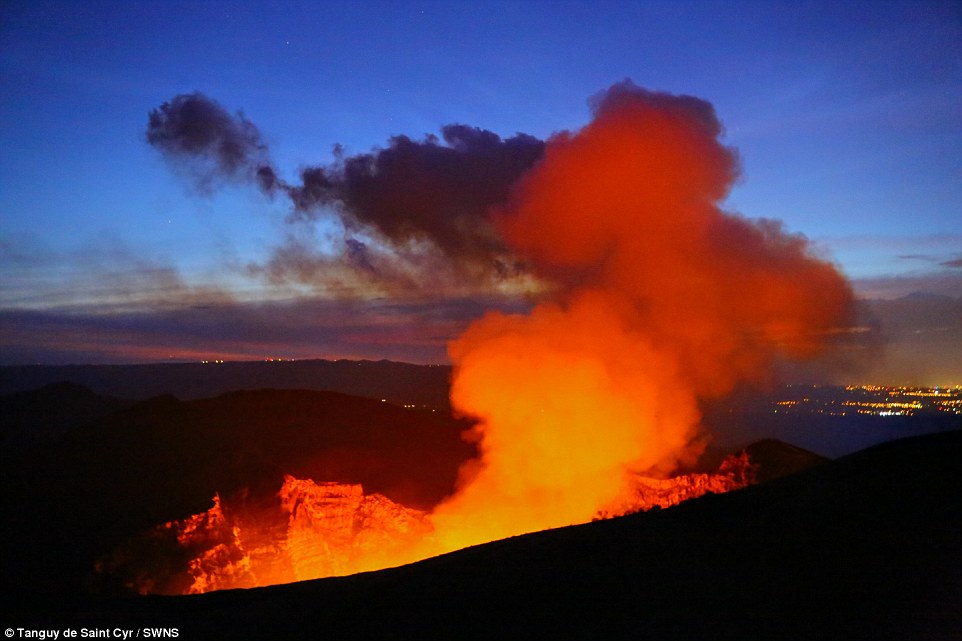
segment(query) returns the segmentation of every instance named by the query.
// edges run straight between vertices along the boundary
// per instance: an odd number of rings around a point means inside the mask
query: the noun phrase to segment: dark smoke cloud
[[[370,153],[341,158],[331,168],[312,167],[301,172],[302,185],[289,190],[298,216],[311,217],[316,215],[317,205],[334,205],[349,225],[375,229],[382,236],[398,244],[427,240],[450,257],[491,258],[504,252],[504,246],[487,221],[486,213],[489,208],[506,200],[513,184],[543,155],[544,143],[534,137],[522,134],[506,139],[483,129],[461,125],[449,125],[442,128],[443,144],[435,135],[418,142],[402,135],[392,138],[387,148]]]
[[[176,162],[188,172],[202,190],[209,190],[218,177],[243,181],[256,180],[265,189],[271,189],[276,179],[276,174],[269,164],[267,146],[262,139],[257,127],[240,113],[233,115],[218,103],[199,92],[179,95],[150,112],[146,136],[149,143],[161,151],[168,159]]]
[[[334,163],[302,168],[299,184],[285,182],[275,170],[257,128],[241,114],[231,115],[221,105],[199,93],[180,95],[150,113],[147,140],[172,160],[185,165],[201,187],[207,189],[219,178],[248,181],[270,195],[285,194],[292,204],[291,222],[312,222],[324,216],[337,215],[346,231],[344,259],[373,273],[367,246],[354,235],[367,234],[398,250],[400,258],[411,259],[422,253],[440,253],[452,267],[483,267],[491,276],[503,277],[517,274],[520,269],[485,215],[492,206],[505,202],[516,180],[542,158],[545,142],[523,133],[504,139],[490,131],[457,123],[442,127],[441,138],[430,134],[420,141],[402,135],[391,138],[386,148],[349,157],[336,145]],[[279,248],[271,269],[290,263],[303,264],[303,247],[288,245]]]

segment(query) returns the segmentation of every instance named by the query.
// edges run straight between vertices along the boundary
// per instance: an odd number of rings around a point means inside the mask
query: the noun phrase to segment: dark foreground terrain
[[[177,628],[180,639],[530,638],[671,639],[958,639],[962,633],[962,496],[962,432],[955,431],[892,442],[758,486],[723,495],[702,497],[673,508],[508,539],[387,571],[266,588],[186,597],[90,597],[41,595],[17,590],[5,596],[4,627],[142,630],[148,627]]]
[[[258,390],[228,393],[214,398],[182,401],[168,395],[126,405],[122,409],[39,442],[5,447],[0,452],[0,522],[5,543],[0,585],[5,593],[24,589],[47,593],[71,593],[111,589],[94,570],[95,562],[137,534],[162,523],[207,510],[214,495],[247,503],[277,503],[276,494],[287,474],[302,478],[362,484],[366,491],[380,493],[404,505],[424,509],[434,505],[453,490],[460,463],[476,455],[475,448],[459,436],[468,424],[428,410],[406,409],[386,402],[331,392],[300,390]],[[44,424],[45,413],[25,412],[20,401],[41,399],[40,408],[99,406],[111,399],[99,399],[87,390],[58,386],[7,398],[0,416],[24,416],[21,426],[10,420],[0,430],[4,444],[25,443],[33,425]]]

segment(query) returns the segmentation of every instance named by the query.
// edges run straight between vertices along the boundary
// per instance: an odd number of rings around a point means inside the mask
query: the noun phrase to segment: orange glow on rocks
[[[171,550],[177,556],[187,554],[186,568],[162,582],[137,566],[147,560],[138,558],[126,569],[110,562],[101,562],[101,572],[134,575],[131,587],[142,593],[202,593],[216,590],[256,587],[324,577],[344,575],[403,564],[429,555],[422,550],[430,538],[431,526],[423,511],[407,508],[379,494],[365,494],[360,484],[322,483],[286,476],[273,508],[251,508],[243,504],[229,505],[216,494],[209,510],[158,527],[149,537],[174,533],[176,542]]]
[[[151,560],[122,553],[99,563],[100,571],[117,576],[127,574],[130,587],[141,593],[194,594],[226,589],[258,587],[349,574],[401,565],[476,542],[468,538],[459,541],[451,537],[451,532],[459,532],[446,523],[446,540],[439,540],[432,517],[422,511],[409,509],[377,494],[365,495],[360,484],[321,483],[287,476],[278,494],[278,503],[271,509],[249,509],[242,505],[229,506],[216,494],[211,508],[182,520],[168,522],[147,535],[147,539],[171,534],[175,537],[167,553],[176,558],[188,554],[185,566],[172,576],[162,578],[140,564],[149,565]],[[710,492],[719,493],[741,488],[751,482],[751,464],[746,455],[728,458],[717,474],[686,474],[666,480],[629,474],[620,495],[583,520],[614,517],[655,507],[668,507]],[[504,525],[487,530],[492,538],[503,535]],[[152,550],[164,549],[154,543]]]

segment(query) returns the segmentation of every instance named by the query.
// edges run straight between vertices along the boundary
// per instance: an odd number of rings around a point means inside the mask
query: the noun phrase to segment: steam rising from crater
[[[508,202],[493,212],[493,221],[509,246],[542,278],[554,284],[554,294],[527,315],[486,314],[448,347],[455,368],[451,400],[458,410],[481,419],[476,429],[482,457],[464,468],[460,491],[437,508],[432,515],[439,537],[449,549],[533,530],[587,521],[621,494],[631,471],[660,476],[699,454],[702,444],[696,400],[728,392],[737,381],[763,379],[775,357],[805,358],[817,354],[826,337],[849,322],[853,297],[846,281],[831,264],[814,256],[804,237],[787,234],[777,222],[741,218],[718,207],[738,175],[737,154],[718,140],[723,130],[710,104],[696,98],[651,92],[624,81],[593,99],[594,119],[580,131],[560,133],[547,142],[543,160],[517,183]]]

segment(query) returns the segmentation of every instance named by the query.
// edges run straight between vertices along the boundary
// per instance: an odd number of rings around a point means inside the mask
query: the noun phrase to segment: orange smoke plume
[[[776,222],[747,220],[718,208],[738,174],[737,155],[718,141],[722,130],[710,104],[695,98],[648,92],[625,80],[595,100],[595,119],[579,132],[558,134],[547,144],[543,160],[518,183],[508,205],[493,214],[498,229],[537,275],[553,284],[553,298],[526,316],[489,313],[448,347],[454,366],[453,407],[480,420],[476,430],[482,456],[463,469],[460,490],[432,513],[437,539],[448,548],[586,520],[627,492],[632,472],[660,476],[700,453],[698,399],[728,392],[737,381],[763,377],[774,356],[804,357],[816,354],[825,336],[848,321],[853,297],[848,284],[831,264],[814,256],[803,237],[785,234]]]

